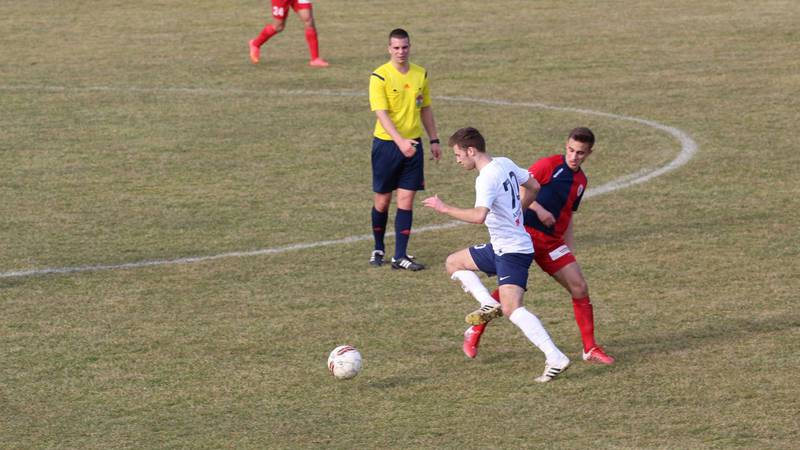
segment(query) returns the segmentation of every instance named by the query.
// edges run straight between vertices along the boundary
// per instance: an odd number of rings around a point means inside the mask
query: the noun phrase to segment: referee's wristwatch
[[[436,139],[432,139],[428,142],[432,145],[435,144],[440,144],[440,141],[437,137]]]

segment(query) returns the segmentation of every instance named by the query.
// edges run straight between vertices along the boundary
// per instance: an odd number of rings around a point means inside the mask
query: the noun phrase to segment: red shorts
[[[311,9],[312,5],[311,0],[271,0],[272,8],[272,16],[277,19],[284,20],[288,12],[288,8],[291,7],[295,11],[302,9]]]
[[[569,248],[562,239],[552,237],[527,226],[526,229],[531,236],[534,248],[534,260],[539,265],[542,270],[552,276],[562,268],[576,261]]]

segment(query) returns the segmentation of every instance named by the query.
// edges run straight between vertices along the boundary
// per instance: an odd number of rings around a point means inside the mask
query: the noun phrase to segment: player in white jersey
[[[498,157],[494,158],[486,152],[484,139],[478,130],[470,127],[459,130],[450,137],[449,144],[453,149],[457,162],[467,170],[477,169],[480,173],[475,182],[476,199],[474,208],[464,209],[445,204],[438,196],[428,197],[423,201],[423,205],[467,223],[486,224],[490,235],[490,243],[478,245],[455,252],[448,256],[445,264],[447,272],[454,281],[459,281],[465,291],[471,294],[482,305],[479,309],[467,315],[466,321],[474,326],[504,315],[509,318],[546,356],[545,372],[535,381],[548,382],[567,369],[571,361],[555,345],[537,317],[523,306],[523,298],[527,285],[528,271],[533,259],[534,252],[531,239],[524,228],[522,214],[535,199],[539,184],[529,173],[507,158]],[[500,294],[500,303],[493,299],[475,272],[479,270],[490,276],[496,275]]]

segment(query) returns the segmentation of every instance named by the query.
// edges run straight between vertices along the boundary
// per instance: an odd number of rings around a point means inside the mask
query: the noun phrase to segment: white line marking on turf
[[[593,197],[647,181],[683,166],[694,156],[698,148],[694,140],[686,133],[679,129],[646,119],[585,109],[549,105],[541,103],[517,102],[498,100],[490,100],[466,97],[433,96],[438,100],[500,106],[508,106],[571,112],[634,122],[662,131],[676,138],[680,143],[681,149],[677,156],[666,165],[652,170],[644,169],[632,174],[625,175],[597,187],[587,190],[585,197]],[[372,239],[372,234],[346,237],[341,239],[292,244],[285,246],[247,251],[228,252],[214,255],[169,259],[140,261],[128,263],[49,268],[0,272],[0,278],[9,278],[35,276],[49,274],[67,274],[79,272],[139,268],[153,266],[186,264],[235,257],[245,257],[277,254],[291,251],[358,242]],[[120,92],[143,93],[211,94],[226,95],[238,94],[255,95],[298,95],[344,97],[363,97],[365,93],[344,91],[276,90],[254,91],[238,89],[222,89],[190,87],[169,87],[163,88],[102,86],[76,87],[19,85],[20,86],[0,86],[0,90],[12,91],[65,92]],[[418,227],[414,229],[414,234],[457,227],[465,224],[459,221],[453,221],[448,223]]]
[[[279,247],[246,251],[231,252],[213,255],[172,259],[142,261],[129,263],[70,267],[35,269],[31,270],[6,272],[0,273],[0,278],[7,278],[51,274],[66,274],[78,272],[138,268],[175,264],[186,264],[233,257],[245,257],[276,254],[297,250],[307,249],[340,244],[345,244],[373,239],[371,235],[350,236],[341,239],[293,244]],[[464,223],[456,221],[442,224],[423,226],[414,230],[414,234],[423,232],[451,228],[462,225]]]

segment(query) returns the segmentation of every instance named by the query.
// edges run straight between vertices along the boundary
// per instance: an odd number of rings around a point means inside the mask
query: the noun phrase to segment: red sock
[[[499,302],[500,300],[499,288],[497,288],[491,293],[491,297],[497,301]]]
[[[585,297],[583,298],[573,298],[573,306],[575,319],[580,331],[581,336],[585,353],[596,346],[594,335],[593,308],[589,297]]]
[[[266,42],[273,36],[276,34],[275,27],[271,24],[265,26],[260,33],[257,38],[254,39],[254,44],[260,47],[262,45]]]
[[[319,58],[319,54],[317,33],[315,28],[305,28],[305,34],[306,40],[308,45],[312,60]]]
[[[471,327],[473,331],[474,332],[478,333],[482,333],[488,323],[483,323],[485,324],[475,325]]]

